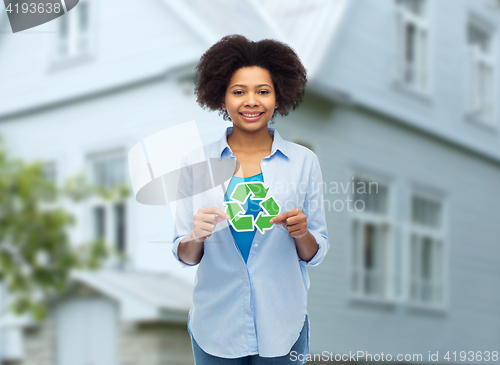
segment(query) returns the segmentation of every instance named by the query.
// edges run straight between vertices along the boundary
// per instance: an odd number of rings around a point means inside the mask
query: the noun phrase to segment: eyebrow
[[[232,86],[231,87],[230,89],[237,86],[245,88],[248,86],[240,84],[236,84]],[[257,85],[256,88],[263,87],[261,86],[266,86],[271,87],[270,85],[266,84],[259,84],[261,85]]]

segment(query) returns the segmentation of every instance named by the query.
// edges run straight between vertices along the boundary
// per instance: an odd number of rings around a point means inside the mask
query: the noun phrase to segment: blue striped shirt
[[[234,358],[258,354],[263,357],[275,357],[287,355],[299,337],[304,321],[308,320],[307,297],[310,282],[306,265],[316,266],[321,263],[330,246],[327,231],[323,201],[322,175],[318,159],[314,152],[298,144],[283,140],[274,128],[268,128],[273,140],[271,154],[263,158],[260,164],[264,182],[269,189],[268,194],[276,199],[283,212],[299,207],[307,217],[307,228],[316,239],[318,250],[312,259],[306,262],[298,256],[295,240],[283,226],[277,225],[263,233],[256,231],[246,264],[235,243],[226,220],[218,224],[212,235],[205,240],[203,247],[203,256],[198,265],[193,292],[193,301],[188,318],[188,331],[206,353],[219,357]],[[225,212],[224,195],[231,178],[222,184],[205,193],[199,193],[178,201],[175,217],[173,254],[183,267],[192,266],[182,262],[178,256],[179,242],[193,230],[193,216],[202,207],[217,207]],[[182,166],[186,168],[202,160],[228,158],[237,160],[227,142],[227,137],[232,133],[233,127],[228,127],[220,140],[208,144],[184,157]],[[182,184],[196,192],[203,179],[187,179]],[[306,356],[309,352],[309,334],[306,349]]]

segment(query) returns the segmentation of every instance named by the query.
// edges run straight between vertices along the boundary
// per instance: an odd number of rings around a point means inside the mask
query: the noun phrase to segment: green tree
[[[129,189],[125,184],[109,189],[89,184],[85,173],[83,172],[66,180],[62,188],[58,188],[54,183],[46,178],[44,173],[45,165],[40,161],[26,163],[19,159],[10,158],[5,149],[3,138],[0,135],[0,282],[4,283],[12,299],[0,312],[10,310],[17,314],[31,313],[38,322],[47,315],[47,309],[44,303],[45,299],[66,289],[69,282],[70,273],[73,269],[86,270],[98,270],[109,257],[114,256],[121,261],[128,259],[101,239],[96,239],[76,247],[70,243],[67,229],[76,223],[74,216],[62,208],[61,199],[67,199],[76,204],[93,195],[99,195],[106,199],[124,200],[129,194]]]

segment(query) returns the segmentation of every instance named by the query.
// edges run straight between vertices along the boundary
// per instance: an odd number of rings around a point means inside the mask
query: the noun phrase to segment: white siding
[[[55,313],[56,325],[56,357],[57,365],[119,365],[119,356],[118,352],[119,340],[118,306],[108,299],[100,297],[93,298],[73,298],[66,300],[58,305]]]
[[[397,87],[395,81],[396,67],[396,9],[395,0],[366,0],[351,9],[344,20],[340,31],[342,35],[328,52],[318,72],[318,80],[327,85],[350,93],[358,103],[368,106],[373,109],[393,116],[403,123],[415,126],[496,158],[500,160],[500,136],[498,128],[488,128],[469,121],[467,117],[468,87],[467,89],[468,51],[466,33],[469,16],[473,14],[499,33],[500,27],[498,11],[491,11],[492,2],[485,0],[451,0],[429,1],[429,60],[430,97],[426,97],[410,92],[405,88]],[[495,63],[500,66],[500,56],[495,54]],[[500,105],[500,95],[496,94],[495,105]],[[496,116],[495,124],[500,127],[500,116]],[[500,84],[500,77],[497,72],[495,84]],[[500,41],[497,36],[495,47],[500,46]]]
[[[498,238],[500,234],[499,215],[492,207],[500,205],[500,197],[497,192],[500,181],[499,165],[449,145],[402,127],[392,121],[361,110],[341,107],[331,110],[318,104],[306,103],[292,116],[277,127],[283,138],[293,140],[299,137],[305,141],[312,140],[318,154],[325,182],[349,183],[354,171],[364,171],[390,180],[394,195],[391,218],[395,226],[394,238],[395,250],[395,283],[402,288],[402,295],[395,301],[350,301],[349,296],[349,253],[351,249],[350,214],[346,211],[326,211],[331,248],[322,265],[308,269],[311,276],[308,308],[311,318],[311,354],[326,351],[338,353],[361,350],[376,353],[418,353],[427,354],[430,348],[444,353],[453,348],[495,348],[498,340],[500,294],[495,289],[500,278]],[[408,251],[405,231],[411,218],[410,201],[415,187],[443,196],[446,216],[444,235],[446,242],[444,270],[446,295],[444,310],[424,310],[411,306],[407,298],[408,273],[409,267],[403,260]],[[346,194],[325,194],[325,200],[345,200]]]

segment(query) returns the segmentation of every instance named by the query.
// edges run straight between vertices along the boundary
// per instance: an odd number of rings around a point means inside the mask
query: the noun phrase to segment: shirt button
[[[266,162],[264,162],[263,161],[262,166],[266,166]]]
[[[254,247],[258,247],[258,244],[254,244]]]

